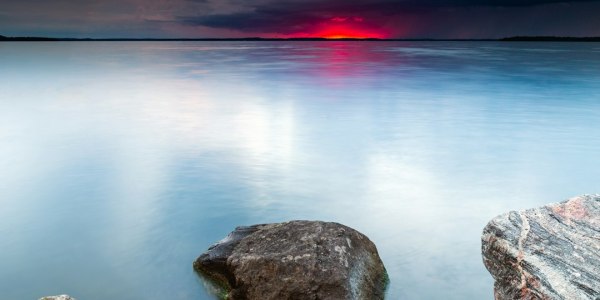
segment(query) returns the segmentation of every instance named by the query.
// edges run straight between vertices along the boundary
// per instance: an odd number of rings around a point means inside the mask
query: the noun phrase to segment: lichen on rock
[[[214,281],[226,292],[222,295],[228,299],[259,299],[263,300],[276,299],[357,299],[383,299],[388,279],[385,268],[374,245],[366,236],[351,228],[337,223],[314,221],[293,221],[284,223],[263,224],[237,228],[224,239],[211,247],[196,260],[193,265],[195,270]]]

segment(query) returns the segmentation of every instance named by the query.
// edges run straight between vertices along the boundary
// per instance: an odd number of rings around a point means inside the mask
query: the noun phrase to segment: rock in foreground
[[[600,195],[591,196],[587,195],[570,199],[565,202],[519,212],[511,212],[495,218],[484,229],[482,240],[483,263],[495,279],[495,298],[499,300],[510,299],[566,299],[570,300],[581,299],[600,300]]]
[[[75,300],[75,298],[73,298],[67,295],[60,295],[56,296],[48,296],[40,298],[39,300]]]
[[[324,299],[383,299],[387,281],[386,271],[374,244],[364,235],[353,229],[337,223],[314,221],[292,221],[287,223],[264,224],[237,228],[224,239],[211,247],[194,262],[194,269],[215,281],[224,289],[223,297],[230,299],[258,299],[262,300],[275,299]]]

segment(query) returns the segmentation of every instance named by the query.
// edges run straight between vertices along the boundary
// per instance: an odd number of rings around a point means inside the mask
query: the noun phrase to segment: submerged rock
[[[566,299],[570,300],[581,299],[600,300],[600,195],[587,195],[573,198],[564,202],[524,211],[508,213],[495,218],[485,227],[482,238],[483,262],[495,280],[495,298],[499,300],[508,299]]]
[[[75,298],[73,298],[67,295],[60,295],[56,296],[48,296],[40,298],[39,300],[75,300]]]
[[[224,239],[212,246],[195,261],[193,265],[195,270],[213,280],[224,289],[221,297],[229,299],[258,299],[262,300],[275,299],[337,299],[383,299],[387,282],[386,270],[373,243],[364,235],[353,229],[337,223],[314,221],[293,221],[284,223],[263,224],[237,228]]]

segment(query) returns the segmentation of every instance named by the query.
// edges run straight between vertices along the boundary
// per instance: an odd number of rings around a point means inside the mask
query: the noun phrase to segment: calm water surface
[[[488,220],[501,213],[540,205],[584,193],[599,193],[600,154],[600,43],[292,42],[124,42],[0,43],[0,288],[2,299],[35,299],[44,295],[68,293],[80,299],[212,299],[190,265],[203,250],[239,225],[299,219],[315,219],[341,222],[364,232],[375,242],[390,274],[389,299],[492,299],[492,280],[480,260],[480,233]]]

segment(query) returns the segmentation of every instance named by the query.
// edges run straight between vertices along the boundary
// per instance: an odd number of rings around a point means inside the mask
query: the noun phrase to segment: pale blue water
[[[35,299],[44,295],[67,293],[80,299],[211,299],[190,264],[203,251],[238,225],[301,219],[337,221],[362,231],[375,242],[390,274],[389,299],[492,299],[492,281],[480,259],[480,234],[487,221],[502,212],[538,206],[583,193],[599,193],[600,154],[600,43],[455,43],[249,42],[133,43],[70,42],[64,43],[0,43],[0,299]]]

